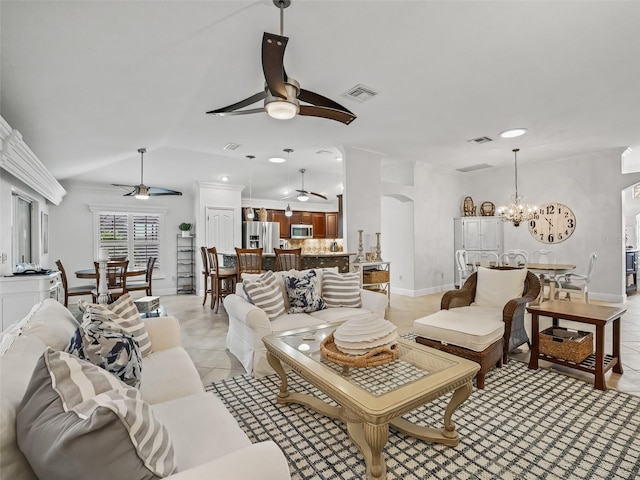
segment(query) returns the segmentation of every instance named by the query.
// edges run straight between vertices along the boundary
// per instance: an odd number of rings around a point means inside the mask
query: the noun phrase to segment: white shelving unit
[[[353,262],[352,267],[353,271],[360,273],[361,286],[365,289],[381,292],[386,294],[390,303],[390,262]]]
[[[180,234],[177,237],[177,268],[176,272],[177,290],[177,294],[196,294],[195,283],[195,236],[192,235],[185,237]]]

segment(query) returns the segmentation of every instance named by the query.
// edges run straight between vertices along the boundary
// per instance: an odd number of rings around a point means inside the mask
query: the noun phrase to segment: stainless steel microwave
[[[291,225],[291,229],[290,238],[295,239],[306,239],[313,238],[313,225]]]

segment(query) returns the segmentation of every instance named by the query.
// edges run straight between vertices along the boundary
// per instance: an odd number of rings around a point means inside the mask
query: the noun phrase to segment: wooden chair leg
[[[207,297],[208,285],[208,276],[206,275],[204,275],[204,296],[202,305],[204,306],[206,302]]]
[[[216,286],[215,307],[214,313],[218,313],[221,292],[220,283],[225,280],[217,279],[216,282]]]
[[[485,374],[480,372],[479,371],[476,377],[476,385],[478,389],[484,389],[485,381]]]

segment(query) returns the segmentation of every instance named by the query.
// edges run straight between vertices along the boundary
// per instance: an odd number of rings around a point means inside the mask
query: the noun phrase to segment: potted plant
[[[192,225],[193,224],[184,222],[179,225],[179,229],[181,230],[182,234],[183,237],[187,237],[190,236],[190,231],[192,227]]]

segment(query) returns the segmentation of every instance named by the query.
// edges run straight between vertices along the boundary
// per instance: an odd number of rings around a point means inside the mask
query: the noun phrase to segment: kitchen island
[[[357,255],[355,253],[341,252],[303,253],[301,261],[302,265],[302,269],[321,268],[338,267],[340,273],[345,273],[349,272],[349,257]],[[262,269],[275,271],[275,254],[271,253],[264,253],[262,260]],[[223,259],[223,263],[225,267],[236,267],[236,254],[235,253],[222,253]]]

